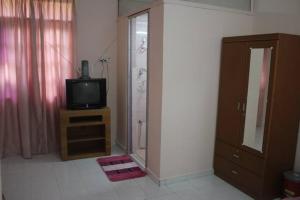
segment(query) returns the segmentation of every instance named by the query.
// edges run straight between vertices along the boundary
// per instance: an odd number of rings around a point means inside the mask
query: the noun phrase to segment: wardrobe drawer
[[[260,176],[262,176],[263,170],[263,164],[264,160],[263,159],[244,151],[222,142],[217,140],[216,143],[215,151],[216,155],[218,155],[233,162],[238,165],[247,169],[256,174]]]
[[[253,197],[258,197],[261,195],[262,187],[262,179],[253,173],[240,167],[232,162],[218,156],[215,156],[214,165],[215,174],[243,191]]]

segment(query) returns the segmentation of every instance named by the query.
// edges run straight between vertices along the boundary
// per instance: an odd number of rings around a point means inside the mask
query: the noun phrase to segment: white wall
[[[163,91],[161,141],[161,179],[167,179],[178,176],[199,173],[209,171],[212,167],[216,120],[217,101],[220,60],[220,52],[221,38],[225,36],[279,32],[295,34],[300,34],[299,13],[300,9],[300,1],[296,0],[281,1],[279,0],[257,0],[255,6],[255,14],[252,16],[219,10],[212,10],[196,8],[200,4],[187,4],[174,0],[166,0],[166,4],[164,8],[164,24]],[[296,170],[300,170],[300,145],[298,145],[295,166]]]
[[[100,77],[100,64],[92,68],[93,63],[101,56],[111,57],[111,62],[109,65],[110,73],[108,101],[108,105],[111,109],[111,127],[112,141],[114,142],[116,137],[117,117],[117,64],[116,66],[117,58],[116,48],[117,32],[117,14],[118,4],[117,0],[76,0],[77,28],[77,67],[81,66],[81,60],[89,60],[90,74],[93,77]]]
[[[148,142],[147,159],[148,169],[151,175],[158,179],[161,175],[161,141],[162,105],[163,64],[163,42],[164,20],[164,12],[163,5],[161,4],[151,8],[149,18],[149,48],[149,59],[148,74],[149,79],[148,109],[149,110],[148,117]]]
[[[300,1],[298,0],[254,0],[254,8],[255,12],[262,13],[269,13],[288,14],[292,15],[297,14],[295,15],[300,14]]]
[[[254,28],[254,32],[258,34],[265,33],[272,33],[277,32],[295,34],[300,34],[300,26],[299,22],[300,18],[300,0],[284,0],[286,1],[278,0],[255,0],[254,3],[255,19]]]
[[[254,32],[258,34],[269,33],[279,33],[300,34],[300,25],[299,21],[300,19],[300,15],[276,14],[278,13],[256,13],[255,17]]]
[[[120,17],[118,20],[118,30],[117,53],[117,74],[118,92],[117,96],[118,108],[117,134],[116,143],[124,149],[127,149],[127,141],[128,137],[127,133],[128,129],[127,118],[128,106],[127,108],[128,101],[127,97],[128,77],[128,36],[128,24],[129,22],[127,17]]]
[[[251,9],[251,0],[221,0],[223,1],[217,0],[182,0],[185,1],[196,2],[205,4],[210,5],[214,5],[229,8],[238,9],[248,11],[252,10]],[[156,0],[119,0],[119,13],[122,17],[123,16],[137,9],[150,4],[153,2],[158,1]]]
[[[222,37],[236,35],[251,34],[253,26],[253,17],[249,15],[211,9],[205,9],[194,3],[176,4],[176,0],[171,3],[166,3],[164,9],[164,28],[163,87],[161,142],[161,179],[166,179],[191,174],[206,173],[212,170],[215,134],[219,79],[220,59],[221,43]]]
[[[198,2],[200,3],[214,5],[224,7],[230,8],[243,10],[247,11],[251,11],[251,0],[221,0],[223,1],[217,0],[186,0],[184,1]]]
[[[125,16],[130,13],[140,8],[150,4],[156,0],[119,0],[119,15],[121,16]]]

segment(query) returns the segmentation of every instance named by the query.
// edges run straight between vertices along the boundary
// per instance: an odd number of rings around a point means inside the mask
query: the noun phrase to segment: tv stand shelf
[[[68,160],[109,155],[111,154],[111,146],[110,123],[110,109],[107,107],[101,109],[85,110],[72,110],[60,109],[60,126],[61,156],[63,160]]]

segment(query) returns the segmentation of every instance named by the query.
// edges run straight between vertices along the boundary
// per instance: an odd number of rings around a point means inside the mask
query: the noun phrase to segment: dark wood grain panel
[[[79,158],[95,157],[107,155],[111,155],[111,140],[110,125],[111,127],[110,118],[110,110],[107,106],[106,108],[89,110],[70,110],[60,109],[60,144],[61,158],[64,160],[81,159]]]
[[[227,160],[222,158],[223,157],[216,156],[215,159],[215,174],[220,176],[222,178],[229,182],[229,183],[234,185],[243,191],[251,196],[256,198],[260,198],[262,193],[262,179],[254,174]]]
[[[239,36],[227,37],[223,38],[223,42],[227,43],[240,42],[249,42],[262,41],[279,40],[282,38],[286,38],[287,37],[292,38],[296,38],[299,36],[283,33],[272,33],[270,34],[265,34],[251,35]]]
[[[282,173],[287,170],[293,169],[295,156],[295,151],[297,143],[299,121],[300,119],[300,58],[299,54],[300,50],[300,38],[295,36],[284,35],[279,42],[277,53],[276,65],[275,67],[273,89],[271,99],[272,99],[271,106],[271,112],[269,115],[269,130],[267,155],[265,185],[265,190],[264,195],[266,199],[274,198],[280,194],[282,186]]]
[[[267,34],[263,35],[246,36],[223,38],[222,59],[220,81],[219,102],[216,135],[216,139],[214,165],[215,174],[250,195],[256,199],[269,200],[279,197],[282,190],[282,173],[287,170],[293,169],[297,141],[300,116],[300,58],[299,54],[300,50],[300,36],[285,34]],[[240,117],[240,113],[235,110],[235,101],[246,101],[249,67],[250,47],[256,48],[260,47],[265,48],[272,46],[274,47],[272,54],[271,69],[269,80],[268,103],[267,107],[263,151],[263,153],[242,145],[244,118]]]
[[[218,108],[217,129],[217,138],[233,145],[239,145],[240,127],[236,126],[236,124],[239,124],[241,119],[240,113],[241,105],[241,100],[243,85],[241,84],[243,79],[242,75],[244,72],[243,66],[244,58],[246,51],[245,44],[235,43],[229,43],[227,44],[223,44],[222,53],[222,60],[220,77],[219,100]]]
[[[236,148],[221,141],[216,140],[216,144],[215,151],[216,155],[220,156],[224,158],[233,162],[243,168],[246,169],[259,176],[263,176],[264,163],[263,159],[257,156],[250,153],[244,151],[238,148]]]
[[[227,37],[223,39],[223,42],[227,43],[240,42],[246,42],[263,41],[274,40],[278,40],[280,36],[280,34],[276,33],[272,34],[270,34],[254,35],[237,36],[231,37]]]

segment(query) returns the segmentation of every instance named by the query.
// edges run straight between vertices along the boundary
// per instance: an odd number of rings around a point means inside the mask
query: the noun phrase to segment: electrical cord
[[[107,84],[106,92],[106,96],[108,96],[109,91],[110,87],[109,82],[110,77],[109,76],[109,59],[105,59],[101,58],[98,59],[93,63],[92,68],[92,75],[93,73],[94,68],[98,62],[99,63],[101,64],[100,78],[105,78],[105,75],[104,74],[106,70],[107,83],[106,86]],[[105,62],[106,64],[106,65],[104,64]]]
[[[101,69],[100,76],[101,78],[105,78],[105,75],[104,74],[106,70],[107,85],[106,83],[107,86],[106,91],[106,96],[108,96],[109,91],[110,87],[109,82],[110,77],[109,76],[109,64],[107,60],[99,59],[98,58],[97,63],[101,63]],[[105,62],[106,64],[106,65],[104,64]]]
[[[101,62],[101,68],[100,77],[103,78],[104,78],[104,73],[103,75],[104,71],[104,67],[105,69],[104,62]]]

